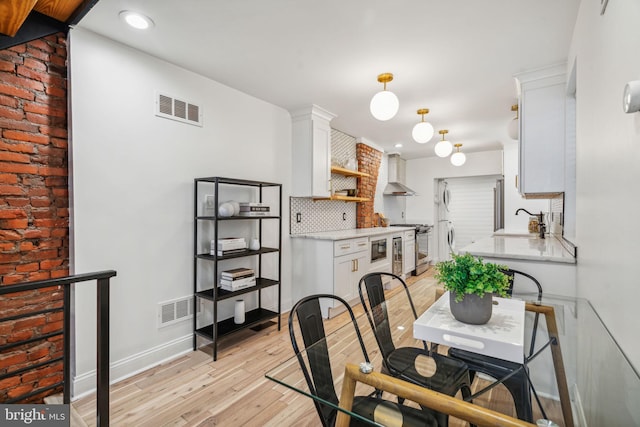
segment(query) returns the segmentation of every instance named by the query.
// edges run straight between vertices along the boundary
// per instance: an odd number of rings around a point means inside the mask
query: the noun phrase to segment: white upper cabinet
[[[564,64],[519,74],[515,76],[520,88],[520,103],[519,108],[520,126],[519,149],[519,175],[518,184],[519,192],[524,196],[546,196],[564,191],[565,165],[564,157],[565,149],[565,110],[566,88],[566,67]]]
[[[293,182],[292,195],[296,197],[312,197],[325,198],[331,196],[331,132],[330,121],[337,116],[315,105],[291,111],[292,121]]]

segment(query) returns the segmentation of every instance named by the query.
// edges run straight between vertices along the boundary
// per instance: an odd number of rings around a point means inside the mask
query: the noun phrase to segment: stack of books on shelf
[[[267,204],[259,202],[251,202],[249,203],[240,203],[240,211],[239,215],[242,216],[270,216],[270,206]]]
[[[234,268],[236,269],[226,270],[221,272],[220,288],[229,291],[236,291],[256,285],[256,279],[254,270],[249,268]]]
[[[217,256],[221,256],[245,252],[247,251],[247,246],[246,241],[244,237],[238,238],[227,238],[219,239],[216,244],[215,240],[211,240],[211,248],[210,255],[215,255],[214,250],[217,250]]]

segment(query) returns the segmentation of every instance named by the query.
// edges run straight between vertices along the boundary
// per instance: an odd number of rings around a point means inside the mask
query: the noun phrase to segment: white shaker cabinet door
[[[403,271],[405,275],[410,274],[415,268],[415,239],[410,241],[404,241],[403,264]]]
[[[354,294],[353,277],[354,272],[357,271],[357,262],[354,258],[355,255],[345,255],[345,256],[334,258],[334,294],[348,301],[349,301],[358,296]]]
[[[334,293],[349,302],[356,301],[359,299],[358,287],[359,279],[367,273],[368,259],[368,255],[366,251],[334,258]]]
[[[292,195],[296,197],[329,197],[331,193],[331,132],[330,121],[336,116],[331,113],[317,106],[312,106],[291,112],[292,116],[292,140],[293,182]]]
[[[526,196],[533,196],[539,194],[559,193],[564,191],[565,143],[565,106],[566,92],[565,73],[563,67],[555,67],[528,73],[523,73],[517,77],[521,85],[521,92],[519,112],[520,120],[519,155],[519,173],[518,182],[519,192]]]

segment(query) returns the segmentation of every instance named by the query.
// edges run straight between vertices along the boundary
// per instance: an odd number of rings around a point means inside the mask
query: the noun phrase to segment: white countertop
[[[415,230],[415,227],[390,226],[388,227],[383,227],[365,228],[319,232],[311,233],[291,234],[291,238],[302,238],[322,240],[342,240],[354,238],[365,237],[389,234],[400,233],[411,230]]]
[[[469,253],[475,256],[496,258],[517,259],[540,261],[547,261],[565,263],[576,263],[576,259],[571,252],[566,249],[561,241],[556,236],[548,235],[545,239],[541,239],[535,234],[510,234],[497,232],[493,236],[481,239],[459,250],[459,253]]]

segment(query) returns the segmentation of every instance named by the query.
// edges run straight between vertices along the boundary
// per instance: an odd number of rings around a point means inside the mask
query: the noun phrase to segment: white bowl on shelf
[[[232,216],[241,214],[240,213],[240,203],[237,201],[232,200],[225,202],[227,203],[231,205],[232,205],[234,211],[232,215]]]
[[[229,217],[234,215],[235,211],[234,206],[231,204],[227,202],[220,204],[218,210],[218,215],[221,217]]]

